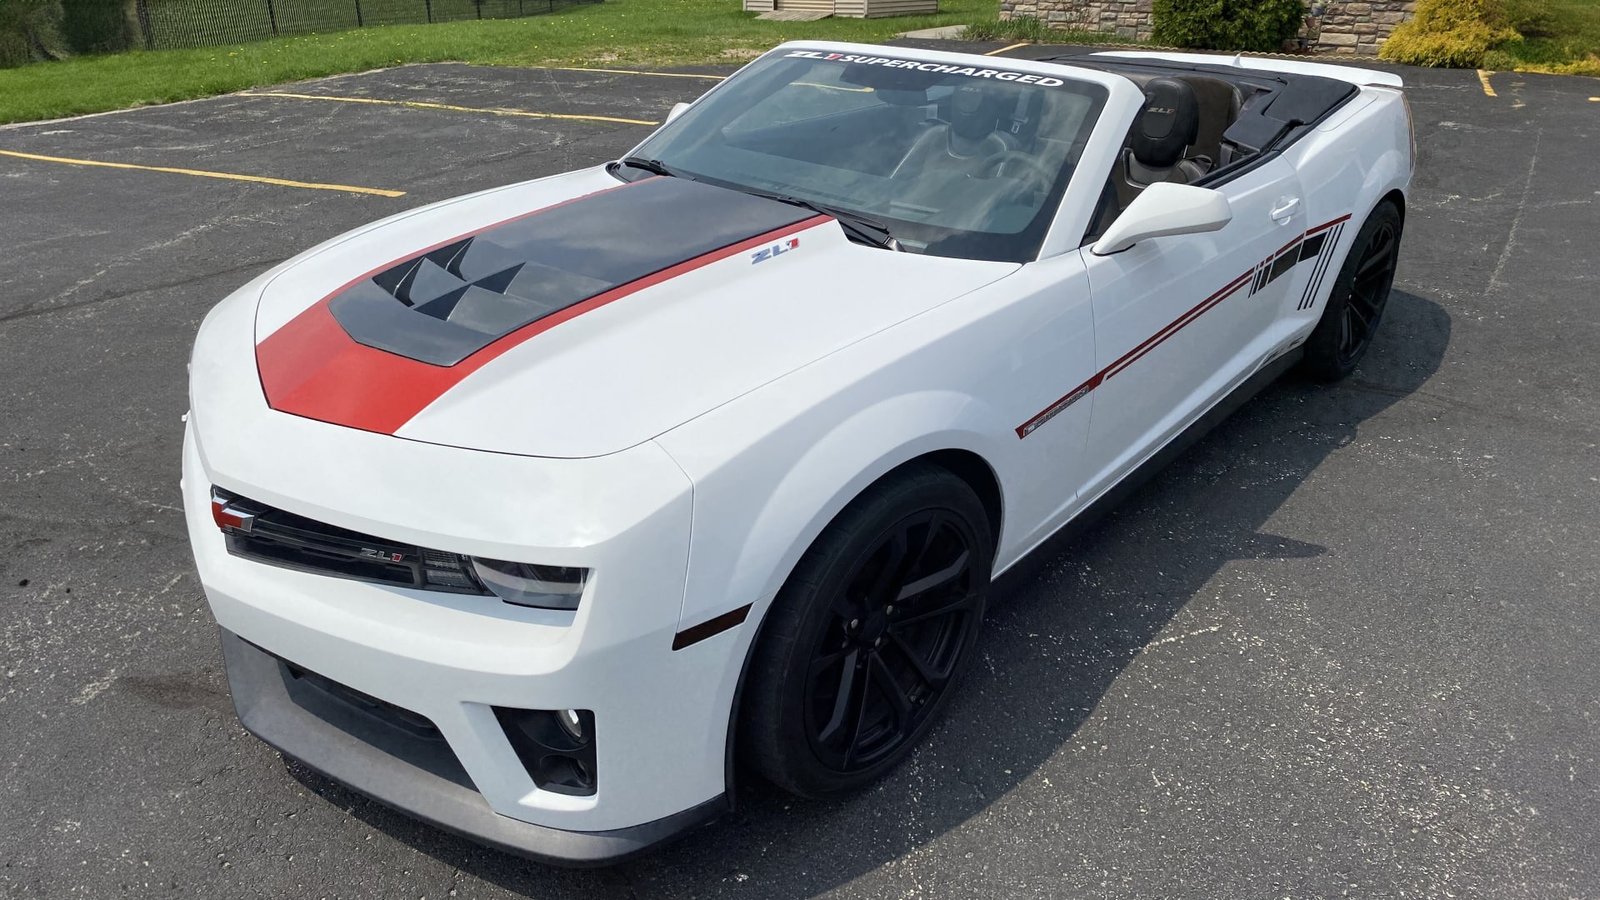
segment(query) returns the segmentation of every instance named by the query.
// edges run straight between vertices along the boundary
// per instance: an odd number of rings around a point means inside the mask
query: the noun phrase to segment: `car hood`
[[[256,362],[267,403],[280,412],[425,442],[533,456],[589,458],[634,446],[823,356],[1010,273],[1016,265],[897,253],[850,242],[836,221],[797,207],[685,179],[661,177],[623,184],[597,168],[470,196],[397,216],[323,245],[283,267],[264,286],[255,315]]]

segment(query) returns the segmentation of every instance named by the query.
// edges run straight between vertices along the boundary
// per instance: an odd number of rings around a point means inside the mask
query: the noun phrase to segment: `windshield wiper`
[[[765,191],[729,183],[727,187],[813,211],[834,218],[848,234],[858,240],[876,246],[898,251],[904,250],[885,225],[856,213],[794,196]],[[660,176],[681,178],[692,181],[697,179],[665,164],[661,160],[628,155],[612,165],[633,167]],[[712,183],[722,183],[713,179]]]
[[[834,218],[849,235],[871,245],[897,251],[904,250],[887,226],[854,212],[792,196],[751,191],[774,200],[814,211]]]
[[[615,165],[637,168],[659,176],[674,177],[680,177],[690,180],[694,179],[668,166],[659,159],[651,159],[634,156],[627,156],[618,161]]]

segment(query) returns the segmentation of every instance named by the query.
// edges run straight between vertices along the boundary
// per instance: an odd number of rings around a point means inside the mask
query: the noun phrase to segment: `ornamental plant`
[[[1520,39],[1521,35],[1510,25],[1505,0],[1419,0],[1414,17],[1397,27],[1380,49],[1380,58],[1411,65],[1445,67],[1478,67],[1490,49],[1507,42]]]
[[[1155,43],[1169,46],[1229,51],[1279,51],[1285,42],[1297,34],[1304,22],[1305,8],[1301,0],[1153,0],[1153,38]]]

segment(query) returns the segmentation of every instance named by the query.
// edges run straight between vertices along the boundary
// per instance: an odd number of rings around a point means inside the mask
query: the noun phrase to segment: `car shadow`
[[[719,892],[774,898],[810,897],[892,862],[984,812],[1069,746],[1126,667],[1155,642],[1165,644],[1221,628],[1194,623],[1188,633],[1172,621],[1228,564],[1240,560],[1304,559],[1330,552],[1326,547],[1273,534],[1263,526],[1333,452],[1353,440],[1361,424],[1421,387],[1440,366],[1450,338],[1451,318],[1436,302],[1396,288],[1374,347],[1353,378],[1329,387],[1286,378],[1271,385],[1119,502],[1098,514],[1091,525],[1053,538],[997,582],[981,647],[983,653],[926,746],[896,772],[862,795],[839,801],[799,801],[748,777],[740,779],[735,812],[635,861],[601,871],[558,870],[489,850],[411,821],[291,763],[290,770],[305,786],[415,849],[503,888],[532,898],[613,890],[631,896]]]

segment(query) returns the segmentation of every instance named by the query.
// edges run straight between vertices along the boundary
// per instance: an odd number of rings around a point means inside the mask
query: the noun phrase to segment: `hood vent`
[[[501,337],[545,317],[675,265],[815,215],[807,209],[679,178],[657,177],[602,191],[491,227],[399,262],[330,298],[330,311],[350,338],[361,344],[437,366],[452,366]]]

